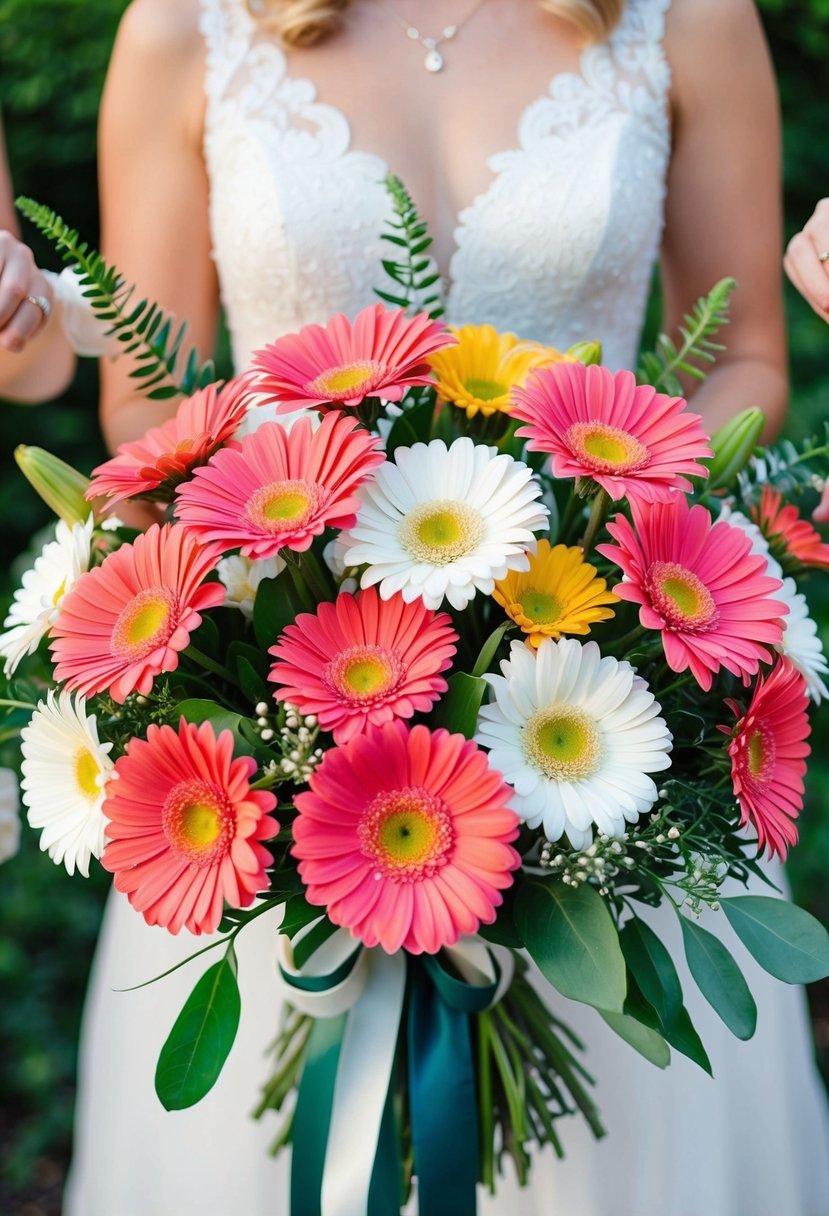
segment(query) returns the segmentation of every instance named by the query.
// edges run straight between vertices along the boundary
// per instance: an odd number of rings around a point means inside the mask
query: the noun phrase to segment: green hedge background
[[[58,1216],[62,1183],[70,1146],[76,1044],[82,998],[107,882],[102,872],[88,881],[70,879],[39,856],[33,832],[26,832],[22,854],[0,872],[0,1212],[25,1216]],[[0,100],[17,190],[52,205],[94,243],[97,232],[95,177],[95,118],[110,48],[124,0],[0,0]],[[785,192],[787,236],[803,225],[819,195],[829,193],[826,159],[827,104],[825,66],[829,58],[829,0],[759,0],[778,74],[785,125]],[[4,607],[21,569],[13,561],[50,516],[16,471],[12,455],[16,443],[41,443],[86,470],[103,454],[96,426],[96,373],[88,361],[61,402],[35,409],[0,403],[0,512],[3,556],[0,597]],[[797,439],[816,429],[829,414],[829,330],[790,289],[787,296],[793,384],[788,434]],[[818,791],[829,789],[829,726],[826,712],[820,735],[813,738],[814,749],[801,845],[794,853],[789,872],[796,898],[825,920],[829,919],[829,811]],[[818,1056],[829,1073],[829,996],[825,985],[811,991]],[[815,583],[824,644],[829,646],[829,587]],[[55,256],[28,233],[43,265],[56,266]]]

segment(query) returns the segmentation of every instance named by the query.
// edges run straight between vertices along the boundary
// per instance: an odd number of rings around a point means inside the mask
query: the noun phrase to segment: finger
[[[32,255],[26,247],[19,244],[8,253],[0,273],[0,330],[6,325],[29,294],[33,294],[33,283],[36,269]]]
[[[829,319],[829,272],[826,268],[829,262],[821,263],[818,257],[818,252],[810,236],[805,231],[795,235],[789,243],[784,261],[787,272],[800,291],[816,312],[825,319]]]
[[[823,490],[821,501],[812,513],[812,517],[815,522],[822,523],[829,522],[829,483],[828,481]]]
[[[11,352],[19,353],[30,339],[35,336],[42,326],[45,320],[42,310],[28,299],[24,299],[15,312],[10,320],[0,331],[0,347]]]

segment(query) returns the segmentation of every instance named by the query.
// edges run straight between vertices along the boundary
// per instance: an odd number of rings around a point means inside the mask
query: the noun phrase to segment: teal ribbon
[[[421,1216],[476,1216],[476,1187],[478,1176],[478,1122],[469,1015],[486,1009],[495,997],[498,975],[492,984],[471,985],[449,973],[436,956],[409,959],[411,983],[408,1006],[408,1079],[415,1171],[418,1181],[418,1205]]]

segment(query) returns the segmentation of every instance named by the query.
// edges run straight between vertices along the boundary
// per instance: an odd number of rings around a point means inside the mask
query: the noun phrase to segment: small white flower
[[[55,540],[47,543],[31,569],[23,575],[21,588],[17,591],[4,625],[7,631],[0,636],[0,657],[5,659],[5,674],[10,676],[24,657],[33,652],[56,619],[62,599],[66,593],[89,567],[94,519],[91,515],[85,524],[76,524],[70,529],[62,519],[57,522]]]
[[[262,394],[251,394],[249,407],[232,437],[237,441],[253,433],[266,423],[276,422],[288,432],[300,418],[307,417],[311,420],[313,429],[317,429],[321,421],[321,417],[318,412],[308,409],[297,410],[287,414],[277,412],[278,403],[259,404],[263,399]]]
[[[769,594],[788,608],[788,613],[782,616],[783,628],[782,642],[776,649],[794,665],[804,677],[809,694],[817,705],[825,697],[829,697],[829,692],[821,677],[829,673],[829,665],[823,650],[816,623],[810,616],[808,603],[804,594],[798,591],[794,578],[784,576],[782,568],[770,551],[769,544],[758,526],[741,513],[733,511],[726,505],[721,509],[720,518],[744,531],[752,543],[752,553],[766,558],[766,574],[782,581],[782,587]]]
[[[548,510],[539,500],[541,489],[527,465],[465,436],[448,447],[441,439],[396,450],[394,460],[383,464],[357,494],[363,500],[355,526],[343,535],[345,564],[368,567],[360,580],[363,587],[379,584],[380,597],[387,600],[398,591],[406,603],[421,598],[429,609],[439,609],[445,597],[455,609],[464,609],[478,591],[488,595],[509,570],[529,570],[527,551],[535,545],[534,532],[546,526]]]
[[[652,692],[628,662],[602,656],[597,643],[564,638],[557,642],[546,638],[536,652],[521,642],[512,642],[509,659],[501,663],[502,674],[485,677],[494,690],[495,702],[481,708],[475,742],[490,751],[489,762],[516,791],[511,806],[532,827],[542,826],[547,839],[554,842],[566,834],[572,847],[581,851],[591,844],[594,827],[611,837],[622,836],[626,823],[633,823],[657,801],[657,786],[648,774],[670,767],[671,735]]]
[[[216,569],[220,580],[226,588],[228,594],[224,605],[239,608],[248,619],[252,618],[257,589],[262,580],[277,577],[285,567],[285,561],[279,555],[265,559],[252,559],[237,555],[221,559]]]
[[[105,842],[104,832],[107,821],[102,812],[106,785],[114,766],[108,755],[113,744],[99,742],[96,717],[85,715],[85,697],[79,695],[74,702],[68,692],[49,689],[46,701],[39,704],[30,722],[21,732],[22,772],[22,799],[28,809],[28,821],[32,827],[42,829],[40,845],[57,865],[63,863],[70,875],[75,869],[88,878],[90,857],[101,857]]]
[[[16,854],[19,848],[21,830],[19,790],[17,775],[12,769],[0,768],[0,864]]]

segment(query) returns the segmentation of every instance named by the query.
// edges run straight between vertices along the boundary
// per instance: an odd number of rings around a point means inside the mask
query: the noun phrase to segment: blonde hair
[[[335,31],[342,16],[349,4],[349,0],[255,0],[244,0],[253,16],[269,27],[285,45],[292,46],[309,46],[321,41]],[[574,24],[589,42],[601,42],[607,39],[620,20],[625,6],[625,0],[538,0],[542,9]]]

